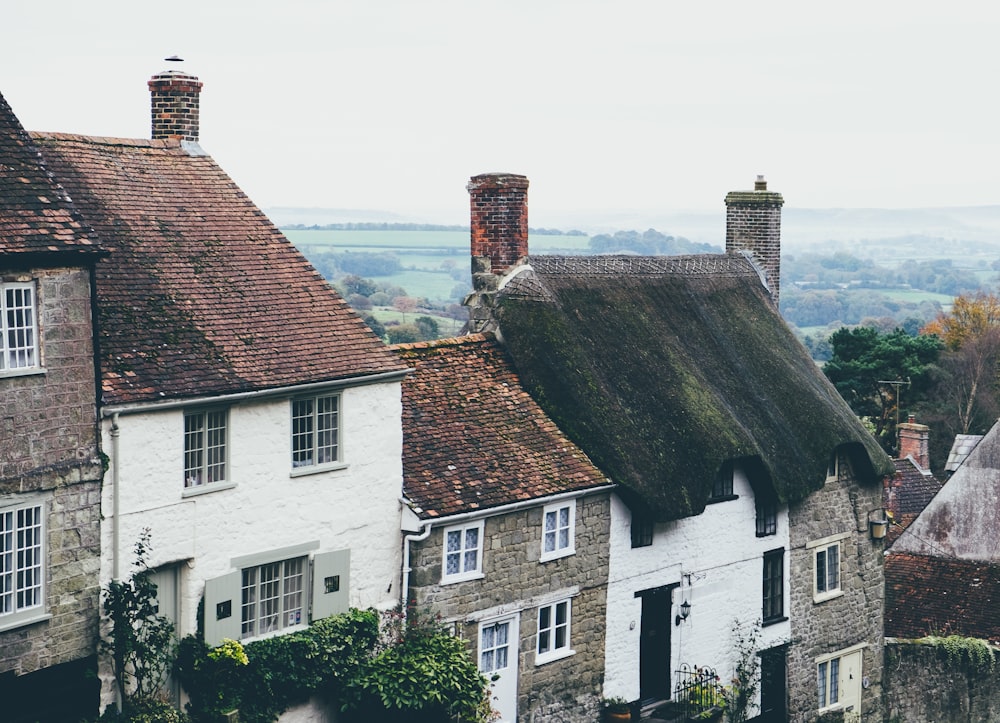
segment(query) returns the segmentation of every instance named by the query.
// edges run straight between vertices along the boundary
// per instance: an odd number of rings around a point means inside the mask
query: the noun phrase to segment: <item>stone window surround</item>
[[[812,581],[813,585],[813,603],[820,603],[844,595],[842,581],[843,577],[842,562],[844,557],[843,552],[843,541],[851,537],[851,532],[844,532],[813,540],[807,543],[805,548],[812,551],[813,567]],[[837,588],[819,591],[817,581],[817,566],[820,553],[829,554],[830,549],[836,547],[837,561]]]

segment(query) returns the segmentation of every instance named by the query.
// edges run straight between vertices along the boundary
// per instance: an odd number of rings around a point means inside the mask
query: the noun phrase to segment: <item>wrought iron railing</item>
[[[690,666],[686,664],[682,664],[679,670],[675,671],[675,680],[673,701],[675,710],[687,717],[693,717],[711,709],[724,707],[723,687],[715,670],[706,666]]]

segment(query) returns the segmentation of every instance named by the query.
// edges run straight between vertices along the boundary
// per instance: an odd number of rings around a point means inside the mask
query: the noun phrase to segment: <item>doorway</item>
[[[641,600],[640,645],[639,660],[640,676],[640,697],[643,701],[666,700],[671,697],[671,630],[673,623],[671,617],[673,589],[680,587],[678,583],[634,593]]]
[[[499,723],[517,723],[518,615],[513,615],[482,622],[479,628],[479,669],[491,682],[491,703],[500,715]]]
[[[787,675],[786,662],[786,646],[760,651],[761,693],[761,714],[759,719],[760,723],[781,723],[786,720],[787,701],[786,684]]]
[[[175,564],[155,569],[151,574],[150,579],[156,586],[155,613],[165,618],[173,624],[175,638],[180,639],[180,567]],[[164,684],[164,689],[171,703],[177,706],[180,702],[180,689],[179,682],[172,676],[168,674]]]

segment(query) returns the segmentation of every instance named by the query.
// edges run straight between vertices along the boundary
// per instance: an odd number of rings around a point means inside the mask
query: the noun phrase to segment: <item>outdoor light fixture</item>
[[[680,606],[680,614],[675,616],[675,625],[679,626],[681,622],[685,620],[689,617],[691,606],[690,602],[685,600]]]
[[[884,508],[870,511],[868,517],[870,535],[873,540],[877,540],[885,538],[889,524],[889,517],[888,513]]]

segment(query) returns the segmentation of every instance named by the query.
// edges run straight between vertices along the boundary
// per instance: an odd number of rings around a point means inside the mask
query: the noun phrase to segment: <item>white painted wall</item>
[[[119,415],[118,457],[113,457],[110,418],[102,422],[103,449],[112,457],[102,493],[102,586],[110,580],[113,567],[113,526],[119,524],[119,572],[123,579],[131,572],[134,546],[143,528],[151,528],[152,567],[181,560],[181,636],[195,632],[197,608],[206,580],[233,571],[232,558],[318,541],[316,552],[351,549],[350,605],[360,607],[390,608],[398,602],[401,559],[399,499],[402,493],[401,384],[396,382],[345,388],[341,400],[341,442],[346,468],[301,476],[291,477],[290,401],[286,399],[242,401],[229,407],[229,477],[234,486],[183,498],[183,409]],[[115,518],[113,478],[119,478],[119,514]],[[104,704],[112,700],[106,684]]]
[[[671,618],[671,671],[683,664],[714,667],[724,683],[730,682],[735,666],[732,629],[736,620],[748,623],[761,620],[763,552],[785,547],[784,609],[788,615],[788,507],[778,507],[777,534],[758,538],[755,533],[755,508],[753,492],[742,470],[736,470],[733,490],[738,499],[708,505],[700,516],[656,525],[652,546],[631,548],[629,509],[616,496],[612,496],[608,596],[607,594],[605,697],[620,696],[632,701],[640,695],[640,636],[642,600],[634,596],[636,592],[682,582],[674,597]],[[787,621],[762,628],[761,649],[789,640],[790,631]],[[673,623],[682,599],[691,602],[690,617],[679,625]]]

